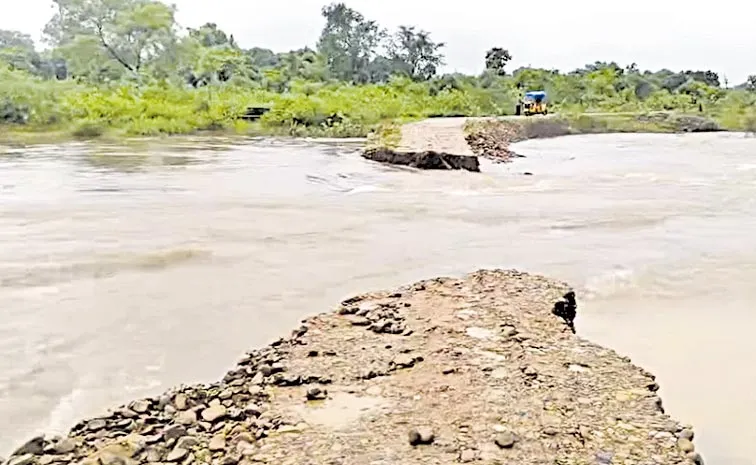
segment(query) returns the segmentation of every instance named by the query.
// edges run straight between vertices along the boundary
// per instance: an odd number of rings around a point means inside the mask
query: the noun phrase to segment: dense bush
[[[1,70],[0,75],[0,124],[26,125],[33,128],[65,126],[75,128],[92,127],[120,129],[131,135],[180,134],[204,130],[235,129],[248,130],[250,126],[238,120],[248,106],[260,106],[272,108],[261,118],[259,130],[301,135],[363,136],[383,122],[438,116],[475,116],[512,114],[518,94],[516,77],[486,76],[461,80],[450,77],[418,83],[406,78],[394,78],[388,83],[357,85],[345,83],[293,81],[288,92],[279,93],[254,86],[222,83],[196,88],[164,82],[147,84],[127,83],[94,86],[70,81],[43,80],[20,70]],[[641,100],[631,87],[616,92],[612,84],[602,93],[589,79],[559,75],[543,82],[544,88],[551,89],[550,97],[553,106],[567,114],[591,112],[627,112],[638,113],[669,110],[696,113],[700,110],[716,119],[727,129],[743,129],[754,120],[755,95],[746,91],[697,89],[701,96],[695,100],[688,94],[656,89]]]
[[[634,64],[624,68],[615,63],[597,62],[568,73],[535,68],[505,69],[513,56],[502,47],[494,47],[480,59],[486,70],[478,76],[436,74],[443,60],[443,44],[433,40],[427,32],[405,25],[392,34],[342,3],[323,8],[325,24],[316,49],[304,48],[280,54],[256,47],[245,49],[212,22],[181,34],[175,19],[175,8],[157,0],[124,0],[120,2],[68,2],[53,0],[58,10],[43,32],[53,48],[44,52],[36,50],[32,38],[17,32],[0,30],[0,126],[68,130],[80,137],[95,137],[111,129],[134,135],[180,134],[208,130],[252,130],[299,135],[363,136],[387,122],[438,116],[511,115],[524,90],[546,90],[553,110],[570,116],[588,113],[643,113],[665,111],[708,115],[726,129],[743,129],[756,127],[756,75],[736,89],[722,89],[718,75],[711,71],[640,71]],[[238,119],[250,105],[271,108],[258,123],[248,124]],[[605,131],[606,122],[576,118],[574,122],[587,130]]]

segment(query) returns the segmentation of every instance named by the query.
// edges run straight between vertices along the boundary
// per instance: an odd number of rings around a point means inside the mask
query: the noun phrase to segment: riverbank
[[[394,290],[364,294],[345,300],[335,311],[308,318],[288,337],[247,354],[221,381],[207,385],[181,386],[151,398],[136,400],[101,416],[79,422],[65,438],[32,438],[10,458],[8,465],[172,463],[190,464],[409,463],[594,463],[607,464],[703,462],[692,446],[693,432],[665,415],[653,376],[612,351],[580,339],[551,311],[569,290],[567,284],[513,271],[480,271],[459,279],[437,278]]]
[[[264,86],[259,83],[244,85],[218,85],[196,88],[160,82],[142,84],[121,82],[104,85],[94,85],[72,80],[56,81],[39,78],[18,70],[0,69],[0,80],[6,83],[9,90],[0,103],[0,142],[18,144],[49,143],[79,140],[214,134],[249,136],[336,137],[365,137],[382,133],[384,128],[433,117],[500,117],[514,113],[518,95],[516,87],[505,78],[495,85],[469,80],[439,78],[424,83],[396,77],[384,83],[358,85],[334,81],[291,81],[284,89]],[[626,120],[655,111],[670,109],[680,112],[696,111],[686,96],[667,101],[668,93],[660,91],[659,99],[639,100],[630,97],[622,102],[607,94],[590,104],[578,104],[574,94],[555,95],[551,111],[568,119],[582,130],[612,129],[624,115],[633,115]],[[705,116],[726,130],[747,130],[749,126],[756,126],[751,93],[719,90],[721,95],[705,108]],[[639,125],[637,121],[632,124],[621,123],[625,129],[640,132],[652,126],[657,129],[672,130],[659,120]],[[260,113],[257,121],[248,121],[249,108],[270,110]],[[581,114],[603,110],[602,117]]]
[[[629,133],[685,133],[726,131],[723,127],[712,119],[705,116],[667,112],[656,112],[645,114],[625,113],[565,114],[536,117],[473,117],[433,118],[401,125],[385,125],[370,138],[364,156],[369,159],[386,163],[405,164],[421,168],[425,166],[436,167],[432,162],[420,163],[415,160],[430,152],[439,152],[450,158],[462,159],[473,165],[473,157],[487,158],[496,162],[508,162],[519,156],[508,148],[511,144],[531,139],[584,134]],[[447,163],[447,169],[458,169],[479,170],[464,168],[464,163]]]
[[[630,133],[664,133],[717,131],[725,130],[712,119],[693,115],[677,115],[661,112],[648,115],[638,114],[556,115],[545,118],[491,117],[478,116],[425,118],[420,115],[397,117],[356,126],[302,126],[287,124],[269,124],[236,120],[201,129],[171,132],[161,130],[133,132],[126,128],[109,127],[98,123],[82,122],[75,125],[33,126],[0,126],[0,145],[32,145],[94,140],[106,142],[115,142],[143,137],[169,138],[178,135],[244,137],[367,138],[369,146],[399,151],[439,150],[457,155],[481,155],[482,144],[493,145],[506,139],[511,143],[537,137],[549,137],[574,134],[587,134],[617,132]],[[460,125],[468,134],[494,130],[491,141],[461,140],[457,136]],[[510,129],[496,132],[494,126],[508,123]],[[429,126],[432,132],[425,132]],[[493,153],[495,147],[487,151]]]
[[[476,155],[500,162],[506,162],[519,156],[508,148],[511,144],[531,139],[557,137],[569,135],[618,133],[688,133],[725,131],[714,119],[702,116],[666,112],[657,112],[646,114],[596,114],[558,115],[547,117],[483,119],[470,119],[464,124],[465,139]]]
[[[5,79],[19,90],[0,102],[0,138],[18,143],[34,142],[36,138],[59,140],[204,134],[222,131],[227,134],[308,137],[365,137],[385,122],[397,123],[434,116],[458,115],[477,116],[502,114],[515,107],[508,98],[495,100],[489,92],[470,92],[459,89],[434,89],[427,83],[420,83],[405,79],[394,79],[391,83],[354,85],[343,82],[292,82],[285,91],[277,91],[256,85],[222,85],[199,88],[163,84],[141,85],[124,83],[105,86],[93,86],[71,81],[48,81],[17,72],[6,72]],[[246,115],[249,108],[268,109],[255,121],[249,121]],[[0,81],[4,77],[0,66]]]

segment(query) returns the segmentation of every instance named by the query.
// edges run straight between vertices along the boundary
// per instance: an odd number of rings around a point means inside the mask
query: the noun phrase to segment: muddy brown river
[[[483,173],[423,172],[379,166],[360,159],[356,144],[194,139],[147,141],[121,146],[76,144],[0,150],[0,418],[0,455],[7,455],[17,442],[36,432],[64,430],[78,419],[139,396],[154,394],[174,384],[218,379],[247,350],[288,332],[301,317],[326,310],[349,294],[441,275],[457,275],[483,267],[519,268],[573,282],[582,297],[577,330],[585,337],[618,350],[658,375],[668,413],[696,427],[697,445],[709,464],[756,465],[756,336],[756,141],[739,134],[709,135],[621,135],[581,136],[521,143],[515,148],[528,157],[507,165],[483,164]]]

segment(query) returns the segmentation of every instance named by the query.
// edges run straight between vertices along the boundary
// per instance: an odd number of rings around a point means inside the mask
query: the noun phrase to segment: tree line
[[[48,79],[72,79],[93,84],[128,81],[169,81],[199,87],[216,82],[256,83],[272,90],[286,91],[293,80],[321,81],[336,80],[358,84],[383,83],[398,75],[417,81],[442,80],[452,85],[461,76],[439,76],[439,70],[444,64],[444,43],[434,40],[429,32],[407,24],[392,32],[343,3],[334,3],[321,8],[324,26],[314,50],[309,47],[282,53],[259,47],[242,48],[232,36],[211,23],[182,31],[176,22],[176,8],[156,0],[53,0],[57,11],[44,28],[43,37],[49,48],[39,52],[30,36],[16,31],[0,31],[0,60],[9,66]],[[631,85],[640,99],[659,88],[672,92],[700,92],[699,84],[718,89],[723,85],[718,74],[712,71],[639,71],[635,63],[624,68],[613,62],[597,62],[566,74],[581,77],[605,71],[613,74],[615,91]],[[507,66],[513,57],[505,47],[492,47],[482,58],[486,70],[479,77],[482,83],[508,75]],[[555,70],[521,68],[508,73],[521,86],[546,86],[546,81],[561,73]],[[738,87],[756,92],[756,74]]]
[[[286,84],[294,79],[347,81],[359,84],[385,82],[393,75],[404,75],[416,80],[427,80],[436,75],[443,61],[442,44],[432,40],[429,33],[412,26],[402,26],[392,33],[342,3],[331,4],[322,9],[325,24],[315,50],[309,47],[282,53],[259,47],[243,48],[228,34],[212,22],[182,32],[176,23],[176,8],[155,0],[53,0],[57,11],[44,28],[43,38],[49,49],[38,51],[31,37],[17,31],[0,31],[0,59],[13,69],[23,70],[46,79],[73,79],[95,84],[132,80],[179,80],[196,87],[206,85],[214,81],[225,82],[230,80],[260,82],[285,90]]]

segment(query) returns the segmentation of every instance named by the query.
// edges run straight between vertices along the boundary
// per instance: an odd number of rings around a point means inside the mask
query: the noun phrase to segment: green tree
[[[491,71],[500,76],[506,75],[506,67],[512,57],[508,50],[499,47],[495,47],[487,51],[485,58],[485,69]]]
[[[404,73],[414,80],[428,80],[437,74],[438,67],[443,65],[444,56],[440,51],[446,44],[434,42],[427,31],[417,31],[415,27],[407,26],[400,26],[398,30],[394,35],[389,46],[389,57],[393,62],[398,71]]]
[[[30,35],[22,33],[18,31],[6,30],[0,30],[0,49],[6,49],[13,48],[30,54],[35,52],[35,45],[33,40]]]
[[[708,70],[706,71],[685,71],[683,74],[695,81],[700,82],[709,86],[714,87],[720,87],[721,84],[718,73]]]
[[[80,36],[75,39],[56,48],[54,54],[64,60],[70,75],[78,80],[98,83],[119,80],[125,75],[125,68],[111,57],[96,37],[86,36]]]
[[[683,85],[689,81],[689,77],[682,73],[673,73],[663,78],[661,85],[662,88],[670,92],[670,93],[678,91]]]
[[[579,75],[586,75],[598,71],[608,70],[617,76],[624,75],[625,69],[620,66],[615,62],[607,62],[597,61],[592,64],[585,65],[583,68],[576,70]]]
[[[277,55],[277,66],[288,80],[298,79],[302,79],[310,81],[320,81],[324,79],[326,74],[325,64],[322,58],[312,49],[306,47],[302,49],[295,50]]]
[[[249,58],[252,66],[257,69],[264,69],[277,66],[279,62],[279,58],[273,50],[257,47],[253,47],[245,52]]]
[[[138,75],[156,59],[176,44],[175,24],[175,8],[154,0],[53,0],[58,11],[44,29],[47,41],[57,47],[61,48],[66,58],[79,61],[77,69],[108,69],[112,71],[114,63],[134,75]],[[94,62],[85,65],[81,60],[88,60]],[[100,53],[94,53],[96,48],[100,48]]]
[[[216,23],[207,23],[195,29],[188,28],[189,36],[198,41],[203,47],[210,47],[226,45],[234,47],[236,46],[233,39],[233,35],[228,35],[223,31],[217,27]]]
[[[180,42],[178,49],[179,71],[184,77],[187,83],[195,87],[201,87],[206,85],[229,81],[232,77],[248,78],[251,71],[249,64],[249,57],[240,49],[234,46],[228,41],[224,45],[204,46],[208,42],[197,36],[191,35]]]
[[[756,92],[756,75],[749,75],[746,81],[745,86],[746,90],[750,92]]]
[[[35,49],[34,42],[30,36],[17,31],[5,30],[0,30],[0,62],[5,63],[13,69],[23,70],[29,72],[36,72],[41,64],[40,58]]]
[[[526,91],[537,90],[542,90],[547,88],[551,80],[552,74],[549,70],[530,68],[519,68],[513,72],[514,82],[515,85],[522,88]]]
[[[370,65],[377,55],[379,47],[386,36],[385,32],[376,22],[365,19],[363,15],[341,3],[335,3],[322,8],[322,15],[326,20],[326,24],[321,34],[317,47],[319,52],[324,56],[328,69],[332,76],[338,79],[358,83],[364,83],[370,81]]]
[[[377,55],[371,62],[369,66],[369,82],[376,83],[384,83],[389,82],[392,76],[397,73],[397,66],[394,60],[382,55]]]

